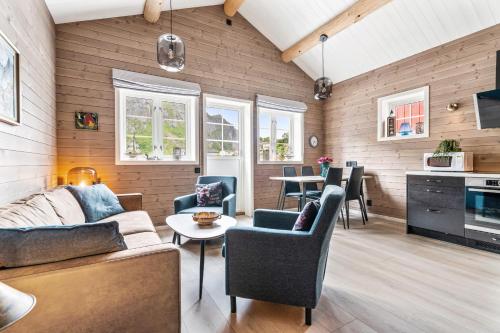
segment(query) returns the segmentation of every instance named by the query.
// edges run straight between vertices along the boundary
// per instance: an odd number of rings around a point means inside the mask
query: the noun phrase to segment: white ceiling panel
[[[46,3],[56,24],[108,18],[142,14],[144,8],[145,0],[54,0],[45,0]],[[172,0],[173,10],[178,9],[217,5],[224,3],[224,0]],[[164,11],[169,9],[169,1],[165,0],[163,4]]]
[[[393,0],[393,1],[342,32],[329,38],[325,45],[325,74],[335,82],[339,82],[402,59],[475,32],[500,23],[500,0]],[[285,50],[305,36],[352,5],[357,0],[246,0],[238,12],[281,50]],[[141,14],[145,0],[45,0],[56,23],[69,22]],[[321,47],[318,45],[293,61],[315,80],[321,75]],[[174,9],[223,4],[224,0],[173,0]],[[167,9],[168,1],[163,5]]]

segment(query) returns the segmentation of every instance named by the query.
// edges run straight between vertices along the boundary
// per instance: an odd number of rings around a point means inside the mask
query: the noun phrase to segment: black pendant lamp
[[[325,34],[320,35],[320,40],[322,44],[322,77],[318,78],[315,82],[314,89],[314,98],[317,100],[322,100],[331,97],[332,93],[332,88],[333,84],[331,80],[327,77],[325,77],[324,72],[324,43],[329,37]]]
[[[170,33],[164,34],[159,37],[157,43],[157,60],[161,68],[162,68],[169,72],[178,72],[182,71],[185,65],[185,47],[183,42],[181,38],[173,34],[173,19],[172,0],[170,0]]]

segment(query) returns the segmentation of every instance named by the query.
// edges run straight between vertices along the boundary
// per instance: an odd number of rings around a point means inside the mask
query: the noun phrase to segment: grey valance
[[[283,111],[296,112],[303,113],[307,111],[307,106],[305,103],[296,101],[290,100],[274,97],[262,95],[257,95],[256,103],[258,107],[262,107],[272,109]]]
[[[162,77],[139,73],[116,69],[112,69],[113,81],[113,85],[117,88],[122,88],[145,91],[190,96],[200,96],[201,89],[199,84],[177,80]]]

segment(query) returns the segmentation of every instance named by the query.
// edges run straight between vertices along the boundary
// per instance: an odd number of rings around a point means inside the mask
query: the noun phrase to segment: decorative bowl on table
[[[221,218],[221,214],[215,213],[217,212],[201,212],[197,213],[194,213],[192,217],[194,221],[198,223],[198,225],[203,226],[207,226],[212,225],[214,221]]]

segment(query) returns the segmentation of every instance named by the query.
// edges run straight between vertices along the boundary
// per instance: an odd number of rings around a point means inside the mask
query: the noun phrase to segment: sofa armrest
[[[140,248],[40,265],[0,270],[0,280],[15,288],[34,295],[37,299],[37,305],[28,316],[16,324],[14,332],[72,332],[76,326],[80,332],[118,332],[122,331],[145,332],[180,332],[180,253],[172,244],[160,244]]]
[[[143,197],[142,193],[131,193],[127,194],[117,194],[118,199],[123,208],[127,211],[133,211],[142,210],[142,203]]]
[[[174,199],[174,211],[176,214],[181,211],[185,209],[191,208],[196,206],[196,201],[197,195],[195,194],[190,194],[182,196],[181,196]]]
[[[222,203],[223,209],[223,214],[228,216],[235,217],[236,215],[236,195],[234,194],[229,194],[224,198]]]
[[[274,229],[288,230],[292,230],[296,220],[300,214],[299,212],[295,212],[276,210],[260,209],[254,210],[254,217],[253,222],[255,227],[269,228]]]

